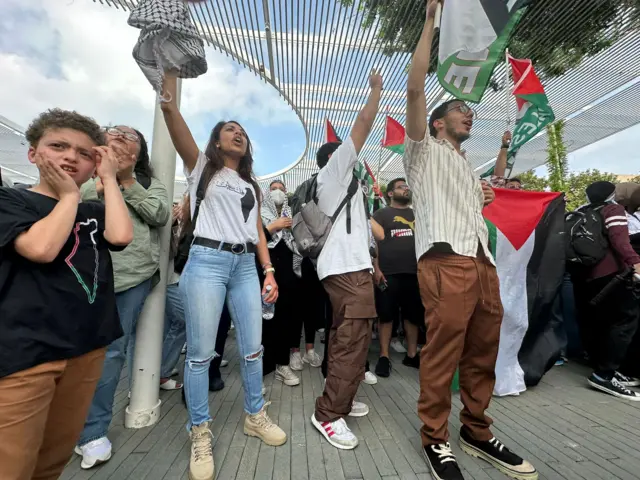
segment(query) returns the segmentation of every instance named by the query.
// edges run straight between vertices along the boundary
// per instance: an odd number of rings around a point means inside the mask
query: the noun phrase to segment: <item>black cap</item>
[[[586,193],[589,203],[602,203],[608,200],[615,192],[615,186],[613,183],[606,181],[598,181],[593,183],[586,188]]]

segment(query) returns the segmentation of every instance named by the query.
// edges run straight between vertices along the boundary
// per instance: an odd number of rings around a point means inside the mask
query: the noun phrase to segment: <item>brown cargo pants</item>
[[[103,366],[106,348],[102,348],[79,357],[67,360],[49,362],[0,378],[0,480],[53,480],[58,479],[72,454],[83,428]]]
[[[420,375],[420,395],[418,403],[418,414],[423,424],[421,431],[423,445],[444,443],[448,441],[448,420],[451,408],[451,385],[455,370],[459,367],[460,393],[464,407],[460,415],[461,422],[473,438],[479,441],[487,441],[493,437],[490,431],[491,419],[484,413],[490,402],[495,382],[495,366],[498,350],[503,310],[499,290],[499,282],[496,269],[482,253],[476,258],[444,253],[428,253],[418,262],[418,275],[427,328],[427,343],[421,352]]]
[[[316,400],[315,418],[321,422],[331,422],[348,415],[358,388],[364,377],[367,356],[372,334],[372,324],[376,315],[372,275],[368,270],[326,277],[322,282],[330,298],[333,312],[333,323],[327,339],[329,348],[326,382],[323,395]]]

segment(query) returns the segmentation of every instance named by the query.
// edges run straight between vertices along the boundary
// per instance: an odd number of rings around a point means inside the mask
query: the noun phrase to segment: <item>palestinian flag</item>
[[[367,198],[370,213],[373,213],[374,202],[376,194],[382,198],[381,191],[375,189],[375,178],[371,169],[365,160],[364,165],[360,162],[357,163],[355,168],[354,173],[361,183],[362,188]],[[325,121],[325,142],[342,142],[328,118]]]
[[[440,28],[439,50],[437,76],[442,87],[458,99],[474,102],[480,101],[487,86],[497,63],[503,58],[503,52],[514,29],[524,14],[528,0],[447,0],[444,2]]]
[[[512,70],[514,84],[513,93],[516,98],[517,108],[517,119],[507,157],[507,168],[510,172],[513,167],[518,150],[526,143],[536,136],[545,126],[556,119],[550,106],[543,87],[533,68],[532,61],[528,59],[516,59],[507,54]],[[487,171],[481,177],[493,175],[494,166]]]
[[[336,142],[342,142],[342,140],[338,136],[334,128],[328,118],[326,118],[325,121],[325,143]]]
[[[496,371],[495,395],[517,395],[529,386],[536,385],[560,353],[561,342],[557,335],[556,325],[553,307],[562,284],[565,268],[564,223],[565,203],[563,194],[504,189],[495,189],[495,201],[483,210],[489,231],[490,247],[496,262],[500,285],[500,293],[504,309]]]
[[[382,143],[382,147],[386,148],[399,155],[403,155],[404,151],[405,131],[404,127],[397,121],[388,115],[387,114],[385,124],[385,131]]]

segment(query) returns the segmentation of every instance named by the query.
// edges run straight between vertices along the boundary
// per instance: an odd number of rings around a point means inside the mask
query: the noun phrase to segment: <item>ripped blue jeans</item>
[[[254,254],[235,254],[198,245],[192,245],[187,263],[180,279],[179,286],[183,301],[186,322],[187,348],[184,377],[186,400],[189,413],[188,428],[211,420],[208,403],[209,383],[208,368],[215,354],[216,336],[225,300],[234,323],[239,353],[243,359],[240,364],[244,391],[244,410],[250,414],[257,414],[264,406],[262,391],[263,376],[262,350],[262,316],[261,291]]]

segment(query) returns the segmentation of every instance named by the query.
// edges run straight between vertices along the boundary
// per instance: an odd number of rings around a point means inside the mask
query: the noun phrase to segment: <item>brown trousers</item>
[[[322,396],[317,398],[315,413],[316,419],[321,422],[331,422],[348,415],[354,398],[365,373],[365,365],[372,334],[373,320],[376,316],[372,275],[367,270],[326,277],[322,283],[329,296],[333,312],[333,322],[328,339],[329,350],[325,388]]]
[[[0,379],[0,480],[53,480],[58,479],[72,454],[83,428],[103,366],[106,349],[102,348],[79,357],[68,360],[50,362],[4,377]]]
[[[425,310],[425,321],[427,325],[427,343],[421,352],[420,375],[420,395],[418,403],[418,413],[423,425],[421,432],[423,445],[444,443],[448,441],[448,420],[451,408],[451,383],[457,367],[459,371],[461,399],[464,406],[460,416],[461,422],[473,438],[479,441],[492,439],[490,428],[492,421],[485,413],[491,399],[495,381],[495,366],[498,350],[503,310],[499,290],[499,282],[496,269],[481,253],[477,259],[453,254],[428,253],[418,262],[418,273],[421,295]]]

